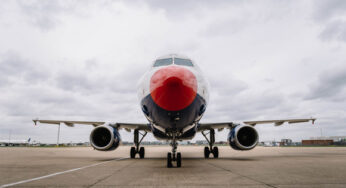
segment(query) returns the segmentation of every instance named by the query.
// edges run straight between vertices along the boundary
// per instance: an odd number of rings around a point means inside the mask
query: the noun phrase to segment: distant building
[[[333,140],[334,142],[338,142],[346,140],[346,136],[323,136],[319,137],[310,137],[310,140]]]
[[[130,145],[130,146],[135,144],[132,142],[126,141],[122,141],[122,145]]]
[[[293,143],[291,139],[281,139],[280,146],[291,146],[292,144]]]
[[[220,145],[227,145],[229,143],[225,141],[218,141],[220,142],[215,142],[215,144]]]
[[[196,143],[198,145],[206,145],[209,143],[205,140],[197,140]]]
[[[170,143],[166,141],[165,141],[144,141],[140,144],[143,145],[166,145]],[[133,145],[133,143],[131,142],[127,142],[126,146],[127,145]],[[124,141],[123,144],[124,146]]]
[[[303,144],[300,142],[294,142],[290,139],[281,139],[280,143],[278,144],[281,146],[300,146]]]
[[[190,145],[192,143],[190,141],[184,140],[185,141],[180,141],[179,144],[182,145]]]
[[[302,140],[302,145],[305,146],[322,146],[333,145],[334,141],[332,140]]]
[[[276,141],[263,141],[258,143],[259,146],[270,147],[275,147],[280,145],[280,143]]]

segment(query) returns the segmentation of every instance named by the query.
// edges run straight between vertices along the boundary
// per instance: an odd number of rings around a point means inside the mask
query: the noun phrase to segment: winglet
[[[35,126],[37,125],[37,121],[40,121],[37,119],[33,120],[31,121],[33,121]]]
[[[311,118],[312,122],[313,126],[316,120],[316,118]]]

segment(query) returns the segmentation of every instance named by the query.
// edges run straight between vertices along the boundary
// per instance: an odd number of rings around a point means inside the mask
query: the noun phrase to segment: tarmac
[[[227,146],[219,147],[220,155],[218,159],[203,159],[203,146],[179,146],[178,151],[182,152],[182,168],[166,168],[166,156],[170,146],[145,146],[146,159],[129,159],[130,146],[120,146],[117,150],[108,152],[96,151],[89,147],[47,148],[13,147],[0,147],[0,187],[123,187],[346,187],[346,147],[257,147],[250,151],[236,151]]]

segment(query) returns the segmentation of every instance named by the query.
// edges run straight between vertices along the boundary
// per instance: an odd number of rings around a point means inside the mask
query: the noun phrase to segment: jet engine
[[[250,150],[254,148],[257,145],[258,141],[258,134],[256,130],[252,126],[244,125],[238,125],[229,132],[228,137],[228,141],[231,147],[236,150]]]
[[[117,129],[112,127],[108,125],[102,125],[104,126],[99,126],[93,129],[90,135],[90,142],[92,147],[97,150],[104,151],[110,151],[114,150],[119,146],[120,140],[121,140],[120,135]]]

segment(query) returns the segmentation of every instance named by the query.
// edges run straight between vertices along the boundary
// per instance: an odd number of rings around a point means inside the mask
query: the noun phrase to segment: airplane
[[[29,140],[9,140],[11,139],[5,140],[0,140],[0,146],[15,146],[28,145],[30,142],[31,138],[27,139]]]
[[[48,120],[33,119],[34,123],[56,124],[60,125],[62,123],[68,126],[72,127],[77,124],[93,125],[95,128],[91,131],[90,138],[91,146],[95,149],[101,151],[107,151],[114,150],[118,147],[121,140],[119,130],[124,129],[130,132],[133,130],[134,138],[134,145],[130,150],[130,157],[134,159],[137,153],[141,159],[145,157],[145,148],[139,146],[147,133],[152,133],[155,138],[159,140],[166,140],[171,142],[172,152],[167,152],[167,167],[171,168],[175,162],[177,167],[181,167],[182,161],[181,153],[177,151],[177,141],[192,139],[200,131],[207,141],[209,146],[204,148],[204,158],[208,158],[212,154],[214,158],[219,158],[219,151],[217,146],[214,146],[215,142],[215,130],[221,131],[225,128],[230,130],[227,139],[230,146],[236,150],[251,150],[258,144],[259,136],[254,126],[258,124],[265,124],[274,123],[274,125],[279,126],[286,122],[290,124],[293,123],[314,122],[316,118],[300,119],[289,119],[257,121],[244,121],[243,124],[231,122],[211,123],[199,123],[207,107],[209,98],[209,85],[197,64],[189,58],[185,56],[174,54],[164,56],[160,57],[155,60],[149,70],[145,72],[138,84],[138,95],[141,109],[148,122],[142,124],[130,123],[88,121]]]

